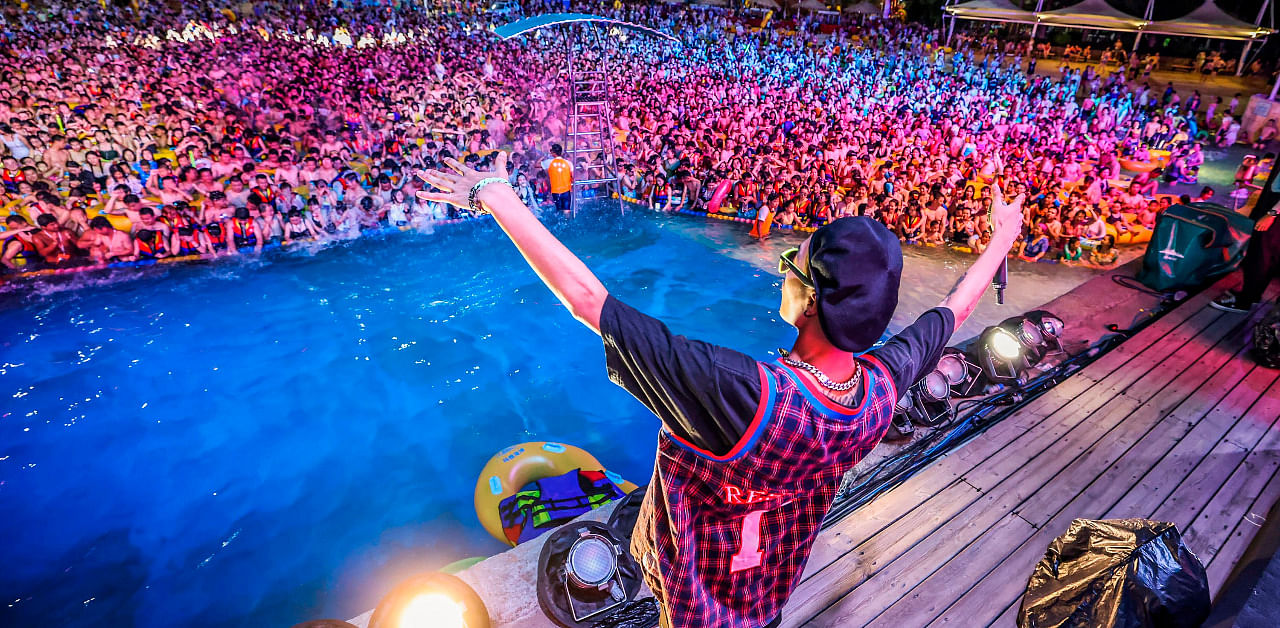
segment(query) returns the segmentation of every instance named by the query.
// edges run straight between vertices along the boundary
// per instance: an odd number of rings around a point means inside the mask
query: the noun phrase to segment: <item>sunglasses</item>
[[[778,272],[784,275],[789,271],[795,274],[796,277],[801,283],[810,288],[814,288],[814,284],[812,278],[800,270],[796,264],[795,259],[799,252],[799,247],[793,247],[780,254]]]

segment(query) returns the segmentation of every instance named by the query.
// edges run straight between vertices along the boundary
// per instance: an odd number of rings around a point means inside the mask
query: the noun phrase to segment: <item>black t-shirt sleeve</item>
[[[638,311],[609,296],[601,312],[600,329],[606,353],[606,364],[611,381],[625,389],[658,416],[671,434],[687,444],[716,456],[726,455],[743,438],[760,404],[762,389],[760,367],[754,359],[739,352],[672,334],[663,323]]]
[[[881,361],[890,372],[894,380],[897,393],[900,397],[908,388],[935,368],[954,330],[954,315],[949,308],[939,307],[925,312],[912,324],[870,353]]]

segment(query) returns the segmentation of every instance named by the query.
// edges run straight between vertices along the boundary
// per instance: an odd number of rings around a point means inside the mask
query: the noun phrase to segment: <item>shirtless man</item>
[[[116,261],[129,261],[133,259],[134,246],[132,238],[123,232],[116,230],[105,216],[97,216],[90,221],[90,229],[83,234],[77,243],[77,247],[89,251],[90,257],[99,263],[106,263]]]
[[[60,264],[72,258],[77,252],[72,234],[61,226],[58,221],[53,215],[46,214],[37,217],[37,224],[40,229],[32,234],[32,240],[40,256],[49,264]]]

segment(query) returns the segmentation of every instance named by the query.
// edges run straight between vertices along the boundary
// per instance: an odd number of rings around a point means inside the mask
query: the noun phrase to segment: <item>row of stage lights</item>
[[[620,570],[620,561],[626,552],[622,541],[594,523],[582,526],[564,526],[553,533],[546,545],[556,544],[556,537],[562,537],[569,550],[562,552],[551,552],[539,562],[547,562],[546,578],[539,577],[539,588],[546,591],[555,590],[562,594],[549,595],[547,601],[555,606],[556,623],[571,626],[593,620],[623,605],[635,592],[628,595],[627,586]],[[379,602],[368,623],[368,628],[490,628],[488,611],[479,595],[466,582],[454,575],[432,571],[404,580]],[[357,628],[352,624],[343,620],[322,619],[299,623],[292,628]]]
[[[1065,324],[1058,316],[1043,310],[1035,310],[1024,315],[1010,318],[985,330],[967,351],[951,348],[946,349],[936,368],[904,393],[896,405],[893,425],[902,436],[911,436],[915,426],[934,427],[950,421],[956,414],[950,399],[972,397],[984,394],[994,387],[1018,387],[1025,383],[1029,372],[1049,356],[1063,352],[1061,337]]]

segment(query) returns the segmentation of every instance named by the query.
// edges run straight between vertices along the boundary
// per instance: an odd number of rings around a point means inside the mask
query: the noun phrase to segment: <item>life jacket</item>
[[[32,239],[30,234],[18,234],[12,238],[22,245],[22,249],[17,253],[16,258],[26,261],[39,261],[42,259]],[[7,242],[4,247],[7,248]]]
[[[587,471],[576,469],[565,474],[541,479],[526,485],[517,493],[500,501],[499,514],[508,539],[517,544],[533,539],[547,531],[580,515],[624,496],[621,490],[600,471]]]
[[[181,227],[187,227],[191,226],[191,221],[187,218],[179,214],[175,219],[168,216],[162,216],[156,220],[162,223],[169,227],[171,230],[175,230]]]
[[[138,245],[139,257],[146,259],[154,258],[168,251],[164,243],[161,232],[144,229],[140,229],[136,235]]]
[[[231,221],[232,236],[237,247],[249,246],[253,246],[257,244],[257,236],[253,219],[244,220],[233,218]]]
[[[261,204],[270,204],[274,202],[276,195],[274,191],[269,187],[263,189],[256,186],[251,189],[251,196]]]
[[[177,255],[191,255],[199,253],[199,231],[193,227],[187,226],[176,227],[179,248]]]
[[[16,189],[19,182],[26,181],[25,173],[21,170],[12,170],[5,168],[0,171],[0,182],[7,188],[12,189]]]
[[[211,243],[215,247],[224,247],[226,244],[226,236],[221,224],[217,222],[213,222],[208,224],[205,229]]]

